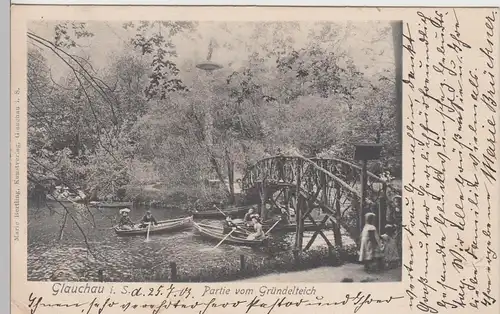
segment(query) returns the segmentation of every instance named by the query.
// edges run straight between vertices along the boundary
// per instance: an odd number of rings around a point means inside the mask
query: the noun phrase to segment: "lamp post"
[[[362,230],[363,225],[364,221],[364,217],[366,204],[367,175],[367,164],[368,160],[374,160],[380,158],[380,154],[383,146],[382,144],[355,144],[355,151],[354,160],[362,160],[361,187],[361,197],[359,210],[358,214],[359,216],[358,218],[359,230]]]
[[[209,74],[212,74],[213,71],[223,68],[223,66],[219,64],[212,62],[211,59],[214,44],[212,39],[209,44],[208,51],[207,60],[196,64],[197,68],[205,71]],[[213,120],[211,110],[207,110],[206,115],[206,136],[207,144],[210,148],[213,144],[212,139],[212,132]]]
[[[208,74],[212,74],[213,71],[218,70],[223,68],[223,66],[219,64],[212,62],[211,58],[214,46],[214,42],[212,39],[209,44],[207,60],[196,64],[196,67],[207,72]],[[230,203],[234,203],[234,167],[232,162],[230,159],[229,153],[226,149],[227,166],[229,185]],[[213,125],[213,119],[211,110],[207,110],[206,113],[206,131],[205,129],[206,135],[205,137],[207,142],[207,146],[210,147],[213,145],[212,133]]]
[[[402,64],[403,46],[402,42],[403,36],[403,23],[400,21],[391,22],[394,47],[398,47],[394,49],[395,63],[395,71],[396,93],[396,104],[402,104],[402,97],[403,99],[402,90]],[[398,105],[397,110],[398,118],[396,119],[398,124],[397,127],[398,131],[399,143],[403,142],[402,141],[402,120],[402,110],[403,106]]]

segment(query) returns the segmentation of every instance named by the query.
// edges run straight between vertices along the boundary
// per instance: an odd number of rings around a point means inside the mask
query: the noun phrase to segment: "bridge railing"
[[[349,192],[354,196],[360,197],[361,187],[361,178],[362,168],[356,164],[335,158],[305,158],[301,156],[294,156],[279,155],[261,159],[255,164],[248,168],[241,182],[241,186],[242,190],[247,190],[255,186],[256,182],[280,182],[292,184],[296,184],[297,171],[302,171],[304,180],[309,184],[318,183],[319,178],[318,174],[326,171],[328,176],[341,185],[343,189]],[[372,173],[368,171],[367,176],[367,200],[369,204],[378,204],[385,201],[390,200],[397,195],[401,196],[401,189],[393,185]],[[306,160],[305,167],[298,170],[297,165],[297,160]],[[312,164],[319,166],[315,168]]]
[[[352,239],[359,240],[360,232],[364,223],[363,214],[369,211],[378,213],[378,228],[382,232],[387,221],[392,216],[386,214],[392,212],[390,201],[392,195],[401,195],[400,191],[385,180],[368,171],[367,178],[367,186],[365,202],[366,208],[361,208],[361,188],[362,167],[340,159],[332,158],[308,158],[298,155],[292,156],[279,155],[262,159],[248,169],[241,182],[241,190],[253,195],[256,191],[260,198],[260,205],[268,205],[282,207],[277,202],[281,196],[287,209],[291,203],[297,210],[296,220],[297,224],[296,245],[298,249],[302,249],[303,229],[306,218],[316,225],[316,219],[311,216],[312,211],[319,207],[324,215],[319,225],[325,226],[327,220],[331,220],[336,245],[342,246],[341,228],[345,229]],[[318,229],[304,249],[308,249],[318,233],[329,243],[328,239]],[[261,213],[266,217],[267,209]]]

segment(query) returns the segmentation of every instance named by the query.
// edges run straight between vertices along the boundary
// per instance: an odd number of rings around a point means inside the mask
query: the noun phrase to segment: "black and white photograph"
[[[141,20],[126,21],[31,20],[27,26],[27,174],[28,178],[27,281],[132,282],[398,282],[402,280],[402,73],[402,25],[401,21],[357,20],[321,21],[241,21]]]

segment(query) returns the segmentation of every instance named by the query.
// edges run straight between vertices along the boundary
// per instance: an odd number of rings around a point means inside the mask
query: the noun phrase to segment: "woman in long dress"
[[[264,238],[265,234],[264,234],[262,225],[260,221],[260,219],[258,215],[254,215],[252,218],[253,227],[255,231],[255,232],[249,235],[248,235],[247,239],[252,240],[257,240],[263,238]]]
[[[123,230],[130,230],[135,228],[135,225],[131,220],[128,213],[130,212],[130,209],[126,208],[120,210],[121,217],[118,224],[118,227]]]
[[[361,236],[359,256],[359,261],[363,263],[367,272],[373,269],[374,264],[378,263],[380,258],[382,258],[381,249],[381,242],[376,228],[374,224],[376,215],[370,212],[365,215],[365,224],[362,231]]]

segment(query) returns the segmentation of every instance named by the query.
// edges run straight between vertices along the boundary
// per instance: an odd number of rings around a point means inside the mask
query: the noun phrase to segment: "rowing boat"
[[[278,224],[272,231],[277,230],[275,231],[280,231],[295,232],[297,227],[298,226],[294,223],[292,224],[280,225]],[[312,223],[304,223],[304,231],[316,231],[318,227]],[[265,230],[266,230],[271,227],[271,225],[267,225],[262,228]]]
[[[198,211],[194,211],[192,214],[194,218],[203,219],[222,219],[226,217],[228,215],[232,217],[233,218],[242,218],[246,213],[250,207],[251,206],[245,206],[243,207],[237,207],[226,209],[221,210],[221,211],[216,209],[212,210]]]
[[[83,203],[85,199],[79,196],[73,196],[59,197],[55,197],[51,195],[47,195],[46,197],[47,201],[61,202],[66,203]]]
[[[223,228],[211,225],[204,224],[193,222],[193,225],[200,235],[211,240],[220,241],[228,235],[223,233]],[[267,238],[256,240],[246,239],[247,234],[239,231],[234,231],[231,235],[224,240],[225,243],[250,246],[258,246],[263,244],[266,242]]]
[[[281,224],[279,223],[270,231],[273,232],[295,232],[297,227],[296,223],[285,224]],[[312,223],[308,222],[304,223],[304,231],[315,231],[317,230],[317,226]],[[270,221],[272,222],[265,221],[262,225],[264,231],[268,230],[273,226],[276,221]],[[242,228],[246,229],[251,228],[244,225],[246,224],[242,223],[238,223],[236,224]]]
[[[184,230],[191,226],[192,221],[192,217],[186,217],[170,220],[159,221],[157,225],[151,225],[149,229],[149,233],[152,234],[166,233],[176,231]],[[141,228],[137,227],[133,229],[121,229],[116,226],[114,228],[116,234],[120,236],[137,235],[145,235],[148,231],[148,227]]]
[[[88,204],[92,207],[105,208],[116,208],[131,207],[133,206],[133,202],[90,202],[90,204]]]

